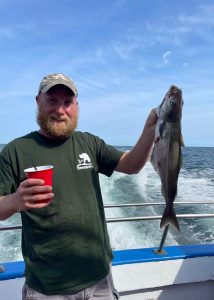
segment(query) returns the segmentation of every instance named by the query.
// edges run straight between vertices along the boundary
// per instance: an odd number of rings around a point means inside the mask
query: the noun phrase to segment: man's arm
[[[4,196],[0,196],[0,220],[3,220],[8,218],[13,215],[13,214],[17,212],[17,211],[14,206],[14,199],[13,199],[15,194],[9,194],[11,195]]]
[[[142,133],[138,141],[134,147],[128,152],[124,153],[120,159],[117,166],[114,171],[116,171],[128,174],[135,174],[139,172],[143,167],[146,163],[149,157],[153,143],[154,139],[156,120],[157,122],[157,116],[154,108],[150,113],[147,119]]]
[[[39,201],[49,199],[54,197],[54,194],[52,192],[52,187],[44,185],[44,181],[39,179],[25,179],[19,186],[15,193],[3,196],[0,196],[0,220],[4,220],[10,217],[18,211],[25,211],[29,209],[41,208],[45,207],[49,205],[49,203],[36,203]]]

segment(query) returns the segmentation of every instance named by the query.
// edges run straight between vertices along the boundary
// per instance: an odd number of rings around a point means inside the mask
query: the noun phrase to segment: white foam
[[[145,202],[151,202],[155,199],[151,197],[152,187],[157,195],[157,189],[160,190],[160,184],[159,179],[150,163],[148,163],[140,173],[136,175],[127,175],[115,172],[110,179],[100,175],[100,181],[102,189],[104,201],[105,204],[113,203],[113,204]],[[139,221],[133,222],[124,222],[112,224],[108,224],[109,233],[113,249],[125,249],[157,246],[158,248],[163,232],[159,226],[160,221]],[[111,208],[106,209],[106,217],[126,217],[133,213],[133,216],[150,214],[148,215],[153,215],[157,214],[155,210],[151,205],[145,209],[133,208]],[[177,243],[170,231],[169,233],[166,244],[177,244]],[[130,188],[134,189],[127,192],[127,188],[123,186],[126,182],[130,184]],[[156,202],[163,201],[160,191]]]

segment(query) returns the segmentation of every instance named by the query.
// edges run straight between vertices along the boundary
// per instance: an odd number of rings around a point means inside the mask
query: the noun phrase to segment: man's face
[[[56,85],[50,89],[47,93],[41,93],[36,97],[38,108],[37,118],[37,122],[41,128],[40,131],[42,134],[48,137],[58,139],[63,139],[69,137],[74,130],[76,129],[78,120],[78,104],[76,96],[66,87],[62,85]]]

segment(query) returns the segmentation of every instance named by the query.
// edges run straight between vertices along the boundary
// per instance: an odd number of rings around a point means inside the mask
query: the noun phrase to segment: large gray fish
[[[181,122],[183,101],[182,98],[182,91],[175,86],[171,86],[164,98],[161,104],[156,110],[158,117],[157,123],[155,129],[155,137],[153,150],[151,158],[151,162],[154,168],[160,177],[162,186],[161,191],[166,203],[166,206],[161,219],[160,226],[162,228],[169,224],[174,226],[178,230],[180,230],[178,221],[173,207],[173,203],[177,194],[177,186],[178,178],[182,162],[181,146],[183,146],[183,141],[181,133]]]

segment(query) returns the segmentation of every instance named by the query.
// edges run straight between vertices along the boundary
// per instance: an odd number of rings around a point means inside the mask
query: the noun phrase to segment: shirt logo
[[[93,166],[91,162],[91,160],[87,153],[81,153],[83,154],[79,154],[78,164],[77,166],[77,170],[88,169],[93,168]]]

